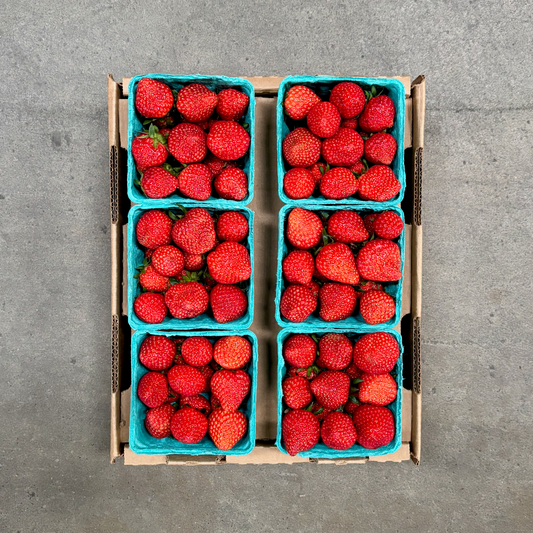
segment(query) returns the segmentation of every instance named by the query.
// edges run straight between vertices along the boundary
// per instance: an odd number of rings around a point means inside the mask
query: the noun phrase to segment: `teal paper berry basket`
[[[151,331],[149,332],[135,332],[132,337],[131,346],[131,378],[132,388],[130,412],[129,446],[135,454],[152,455],[245,455],[250,453],[255,445],[256,408],[257,366],[258,353],[256,336],[251,331],[207,331],[167,332]],[[207,434],[199,443],[190,445],[179,442],[172,437],[160,439],[151,436],[145,428],[144,421],[148,409],[140,400],[137,395],[137,386],[140,379],[149,371],[140,363],[138,355],[141,344],[149,334],[162,335],[169,337],[180,337],[201,336],[206,337],[214,343],[220,337],[231,335],[238,335],[246,338],[252,343],[252,358],[246,369],[251,378],[251,391],[239,409],[246,415],[248,422],[248,428],[246,433],[243,437],[231,450],[223,451],[217,448]]]
[[[340,203],[349,204],[353,206],[378,209],[385,209],[402,201],[404,195],[406,181],[404,161],[405,88],[399,80],[388,78],[368,78],[313,76],[288,76],[280,83],[277,104],[277,155],[278,193],[281,200],[285,203],[311,207],[318,205],[336,205]],[[374,86],[392,99],[396,110],[393,128],[390,132],[397,142],[397,151],[391,167],[401,185],[400,192],[393,198],[384,202],[378,202],[362,200],[354,196],[341,200],[335,200],[327,199],[317,191],[312,197],[300,200],[290,199],[283,190],[283,179],[286,172],[291,168],[284,160],[282,150],[282,142],[291,129],[301,126],[307,127],[306,120],[296,121],[290,119],[285,115],[283,105],[287,92],[293,85],[304,85],[312,89],[324,100],[328,100],[332,88],[337,84],[344,81],[350,81],[356,83],[364,90],[369,90]]]
[[[380,329],[392,335],[399,344],[400,354],[396,365],[391,373],[395,378],[398,387],[397,398],[386,407],[392,412],[395,423],[395,436],[389,444],[376,449],[365,448],[357,443],[346,450],[335,450],[327,446],[321,441],[308,451],[298,453],[297,456],[308,458],[322,458],[333,459],[353,457],[361,457],[380,456],[393,453],[398,450],[401,444],[402,421],[403,347],[401,336],[395,329]],[[283,400],[282,383],[286,375],[287,369],[283,356],[283,344],[286,338],[295,333],[302,333],[300,328],[288,328],[280,331],[277,337],[278,351],[277,380],[277,432],[276,445],[281,452],[287,454],[282,435]],[[345,330],[335,330],[336,333],[343,333],[353,342],[368,332],[358,331],[354,329]],[[312,332],[321,335],[333,331],[329,329],[316,329]]]
[[[197,317],[188,319],[179,319],[171,317],[169,312],[161,324],[149,324],[139,319],[134,312],[133,306],[135,299],[141,292],[140,283],[133,277],[139,272],[135,268],[143,264],[144,257],[144,251],[137,241],[135,229],[138,221],[144,212],[154,209],[146,206],[135,206],[130,209],[128,216],[127,247],[128,313],[128,321],[132,329],[141,331],[154,330],[177,330],[200,329],[212,330],[216,329],[231,330],[246,330],[251,324],[253,319],[254,289],[253,279],[254,273],[253,236],[253,221],[254,213],[246,207],[230,206],[223,202],[217,201],[210,204],[187,205],[188,209],[199,207],[206,209],[211,215],[228,211],[234,211],[242,213],[248,221],[249,227],[249,233],[247,239],[241,243],[249,250],[252,273],[250,279],[245,282],[244,291],[248,298],[248,307],[244,315],[236,320],[223,324],[218,323],[214,318],[210,310]],[[158,209],[164,212],[171,210],[177,214],[184,214],[170,200],[159,204]]]
[[[281,327],[297,326],[302,332],[322,328],[334,329],[343,328],[356,328],[361,331],[378,331],[384,328],[391,328],[397,325],[401,317],[402,283],[403,279],[405,236],[405,227],[399,238],[392,240],[397,243],[400,249],[401,259],[402,278],[395,282],[384,283],[384,290],[395,299],[395,314],[390,320],[382,324],[375,325],[367,324],[358,312],[346,319],[332,322],[326,322],[319,317],[319,303],[317,309],[303,322],[299,323],[291,322],[281,315],[280,304],[282,294],[288,284],[283,276],[282,267],[282,261],[288,253],[290,246],[285,236],[288,215],[296,207],[303,208],[317,213],[324,212],[331,214],[341,210],[349,210],[357,212],[363,217],[367,214],[376,212],[391,211],[399,215],[405,224],[403,211],[394,205],[387,208],[366,206],[362,207],[352,205],[341,204],[334,206],[328,205],[316,206],[286,205],[279,212],[277,273],[275,305],[275,312],[276,320]]]
[[[131,201],[145,206],[158,207],[163,202],[168,201],[185,205],[216,202],[226,202],[231,205],[237,205],[244,206],[251,202],[253,197],[254,175],[255,109],[255,98],[253,85],[247,80],[240,78],[232,78],[223,76],[181,75],[147,74],[132,78],[129,84],[128,109],[128,149],[127,172],[127,185],[128,195]],[[163,199],[149,199],[135,182],[140,179],[140,175],[136,168],[131,151],[132,140],[143,131],[143,118],[135,109],[135,99],[137,84],[143,78],[150,78],[158,80],[168,85],[174,90],[179,91],[183,86],[193,83],[201,83],[217,93],[226,88],[233,88],[246,94],[249,98],[249,104],[243,119],[238,122],[248,124],[248,130],[251,140],[249,149],[243,158],[243,169],[248,178],[248,195],[241,201],[224,200],[212,195],[208,200],[201,202],[175,193]]]

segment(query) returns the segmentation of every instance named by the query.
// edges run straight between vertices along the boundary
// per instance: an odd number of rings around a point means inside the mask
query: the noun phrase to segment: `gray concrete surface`
[[[532,348],[533,112],[532,10],[527,2],[326,2],[196,2],[126,3],[106,1],[59,2],[12,2],[1,18],[0,106],[4,128],[1,137],[0,224],[0,396],[2,407],[0,439],[0,530],[8,532],[281,531],[336,531],[523,532],[533,530],[532,386]],[[147,72],[220,73],[230,75],[284,75],[292,73],[427,74],[428,84],[424,190],[423,461],[418,469],[409,463],[344,467],[303,465],[271,467],[186,468],[109,466],[108,462],[109,398],[109,237],[106,72],[121,76]]]

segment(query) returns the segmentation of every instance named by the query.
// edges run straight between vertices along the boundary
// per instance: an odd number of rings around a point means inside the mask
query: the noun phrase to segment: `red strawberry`
[[[282,146],[283,155],[288,164],[294,167],[307,167],[312,165],[318,161],[320,157],[321,147],[321,142],[319,138],[313,134],[306,128],[300,127],[290,132],[283,141]]]
[[[364,218],[364,224],[370,236],[374,233],[374,222],[377,217],[379,213],[373,213],[366,215]]]
[[[295,376],[284,379],[282,383],[283,399],[288,407],[292,409],[301,409],[310,404],[313,399],[309,382],[305,377]]]
[[[146,292],[141,294],[134,300],[134,311],[139,319],[147,323],[154,324],[163,322],[164,319],[167,313],[167,308],[165,304],[165,297],[161,294]]]
[[[284,342],[283,349],[283,356],[287,365],[295,367],[309,367],[314,364],[317,350],[317,346],[314,340],[310,336],[303,334],[293,334]]]
[[[303,377],[308,380],[312,380],[318,375],[319,371],[318,367],[314,366],[311,366],[307,368],[288,367],[287,376],[291,377],[298,376]]]
[[[357,433],[357,440],[360,445],[369,449],[375,449],[387,445],[393,440],[395,433],[395,427],[394,418],[391,411],[385,407],[370,405],[362,405],[354,412],[354,422]]]
[[[360,299],[360,313],[365,322],[372,325],[384,323],[394,317],[395,311],[395,303],[393,298],[388,293],[381,291],[371,290],[363,294]]]
[[[242,169],[227,166],[214,180],[214,187],[219,196],[224,199],[240,201],[244,199],[248,192],[248,180],[245,173]]]
[[[221,241],[240,242],[248,235],[249,225],[245,216],[241,213],[232,211],[228,211],[221,214],[216,223],[216,232],[218,237]]]
[[[313,177],[315,182],[315,186],[319,184],[321,180],[323,175],[329,168],[326,163],[320,162],[319,162],[307,168],[311,173]]]
[[[325,419],[321,428],[321,437],[325,445],[336,450],[346,450],[352,447],[355,443],[357,439],[357,433],[351,418],[348,414],[340,412],[331,412]]]
[[[395,113],[395,109],[393,101],[387,95],[380,95],[374,97],[369,100],[359,119],[359,125],[361,129],[367,132],[378,132],[392,127],[394,123]]]
[[[287,115],[294,120],[301,120],[305,118],[313,106],[321,101],[319,97],[310,88],[300,85],[295,85],[288,90],[283,104]]]
[[[356,261],[357,269],[362,277],[368,280],[385,282],[390,281],[397,281],[402,277],[401,264],[401,254],[398,245],[392,241],[381,239],[376,239],[366,243],[359,252]]]
[[[208,399],[200,394],[199,395],[189,396],[182,396],[179,401],[180,408],[191,407],[199,411],[206,416],[208,416],[212,409],[211,405]]]
[[[311,389],[315,397],[323,406],[334,410],[347,402],[350,388],[350,378],[343,372],[331,370],[327,370],[320,373],[311,383]]]
[[[341,117],[337,108],[331,102],[319,102],[312,107],[307,116],[307,126],[312,133],[323,138],[332,137],[340,127]]]
[[[393,377],[388,373],[376,375],[366,374],[366,373],[361,376],[362,381],[359,385],[358,399],[363,403],[381,406],[387,405],[395,400],[397,393],[397,384]]]
[[[332,89],[329,101],[336,106],[340,114],[343,119],[351,119],[359,115],[363,111],[366,101],[364,91],[355,83],[346,81],[338,84]]]
[[[360,160],[355,163],[354,164],[349,166],[348,169],[358,177],[362,176],[366,171],[367,170],[367,166]]]
[[[211,172],[213,177],[218,176],[224,169],[228,167],[228,162],[224,161],[221,159],[215,156],[214,156],[210,151],[202,162],[209,168]]]
[[[171,420],[171,431],[174,438],[178,441],[187,444],[195,444],[201,441],[205,436],[208,430],[208,419],[203,413],[191,407],[185,407],[176,411]]]
[[[373,222],[373,228],[376,236],[385,239],[393,239],[399,237],[403,230],[403,221],[399,215],[388,210],[387,212],[379,213],[375,218]]]
[[[311,408],[311,412],[316,415],[317,419],[321,422],[333,411],[329,408],[325,408],[320,402],[316,401],[314,401]]]
[[[179,248],[188,253],[195,254],[203,254],[214,248],[216,235],[214,222],[209,212],[202,208],[193,208],[186,213],[184,217],[177,221],[172,229],[172,239]]]
[[[196,367],[204,366],[209,364],[213,357],[213,347],[210,341],[206,337],[196,336],[185,338],[181,346],[181,354],[186,364]]]
[[[189,271],[197,271],[201,269],[205,264],[205,259],[202,254],[190,254],[186,252],[183,253],[184,263],[184,268]]]
[[[154,437],[160,439],[168,437],[171,435],[170,425],[171,423],[171,419],[175,411],[175,407],[167,403],[159,407],[150,409],[146,412],[145,423],[145,427],[149,434]]]
[[[169,113],[173,105],[174,101],[172,90],[165,84],[156,80],[148,78],[142,78],[137,85],[135,99],[135,106],[138,112],[146,118],[159,118],[163,117]]]
[[[182,114],[186,121],[195,123],[204,121],[210,118],[216,108],[218,101],[218,96],[202,84],[195,83],[183,87],[178,93],[176,101],[176,109]]]
[[[324,276],[330,280],[352,285],[356,285],[359,281],[359,276],[353,254],[349,247],[345,244],[341,243],[332,243],[324,246],[319,252],[316,258],[316,266],[318,271]]]
[[[347,169],[342,167],[335,167],[326,172],[323,176],[319,186],[321,194],[328,199],[334,199],[338,200],[346,198],[355,194],[358,188],[358,183],[357,179],[353,173]]]
[[[317,360],[317,365],[331,370],[341,370],[346,368],[352,360],[352,355],[353,349],[351,341],[343,333],[327,333],[322,336],[319,342],[319,357]]]
[[[179,175],[179,191],[186,197],[201,201],[209,199],[211,195],[211,183],[212,177],[211,172],[207,166],[203,164],[189,164]]]
[[[141,345],[139,352],[139,359],[142,364],[150,370],[157,371],[166,370],[172,366],[177,351],[175,342],[166,336],[156,335],[148,335]]]
[[[349,399],[344,406],[344,412],[353,415],[358,407],[361,405],[357,399],[353,396],[350,396]]]
[[[305,168],[292,168],[284,175],[283,185],[284,191],[287,196],[292,199],[300,199],[309,198],[313,193],[315,186],[315,179],[309,170]]]
[[[342,210],[334,213],[329,217],[327,224],[328,233],[332,236],[335,241],[348,244],[350,243],[361,242],[369,238],[369,234],[365,227],[363,220],[355,211]]]
[[[209,365],[205,365],[205,366],[198,367],[198,369],[202,374],[204,377],[206,381],[206,385],[203,390],[202,392],[207,393],[210,391],[210,381],[214,373],[214,369]]]
[[[213,395],[211,395],[210,404],[211,402],[212,411],[214,411],[218,409],[221,409],[221,405],[219,400]]]
[[[167,245],[171,243],[172,219],[161,211],[151,210],[144,213],[139,219],[136,226],[136,236],[139,243],[143,246],[150,249],[154,249],[160,246]]]
[[[213,251],[207,255],[207,262],[209,273],[213,279],[219,283],[228,284],[233,284],[250,279],[251,274],[251,266],[250,257],[247,249],[241,244],[234,242],[223,242]]]
[[[226,161],[233,161],[245,155],[250,145],[250,137],[247,131],[239,124],[233,121],[217,121],[211,128],[207,136],[207,145],[210,151],[216,156]]]
[[[280,313],[288,320],[294,322],[304,322],[315,310],[317,305],[317,301],[311,290],[309,288],[299,285],[291,285],[286,288],[281,297],[280,306]]]
[[[349,166],[354,164],[363,156],[364,148],[364,143],[360,135],[354,130],[346,128],[339,128],[336,134],[322,142],[322,155],[329,165],[342,166]]]
[[[150,125],[149,131],[139,134],[132,140],[131,151],[133,157],[137,168],[140,173],[151,167],[159,167],[166,161],[168,154],[166,146],[166,140],[164,136],[160,134],[157,127]]]
[[[219,450],[227,451],[233,448],[241,439],[246,433],[248,424],[245,415],[239,411],[227,411],[219,409],[212,412],[209,418],[209,434],[215,445]]]
[[[162,405],[167,401],[168,395],[168,384],[167,379],[163,374],[156,372],[148,372],[140,378],[137,388],[137,394],[139,398],[147,407],[154,408],[160,407]]]
[[[170,133],[168,139],[168,147],[170,152],[179,162],[184,164],[201,162],[207,155],[206,140],[206,134],[197,124],[182,123],[174,127]]]
[[[349,376],[351,380],[360,378],[362,375],[362,371],[356,366],[354,362],[351,362],[345,370],[346,374]]]
[[[311,283],[305,284],[306,287],[310,289],[313,296],[316,300],[318,297],[318,295],[320,287],[317,282],[313,281],[309,282]]]
[[[243,368],[250,360],[252,356],[252,347],[250,342],[243,337],[237,336],[236,335],[223,337],[216,341],[214,348],[214,360],[225,369],[230,370],[235,370]]]
[[[251,380],[249,374],[242,370],[237,370],[233,371],[224,369],[216,372],[211,379],[211,391],[219,401],[223,409],[227,411],[236,411],[250,391],[251,387]]]
[[[179,183],[178,179],[168,171],[161,167],[149,167],[143,174],[140,181],[140,185],[147,197],[154,199],[158,199],[166,197],[175,192],[178,187]]]
[[[346,128],[350,129],[355,130],[357,129],[358,123],[357,118],[353,118],[349,119],[342,119],[340,127],[342,128]]]
[[[368,374],[381,374],[389,372],[393,369],[399,357],[399,347],[397,342],[391,334],[383,332],[365,334],[355,342],[353,358],[356,366]]]
[[[174,391],[170,388],[169,389],[167,400],[167,402],[168,404],[172,404],[178,402],[180,399],[180,395]]]
[[[195,281],[185,282],[174,285],[166,292],[164,299],[167,306],[172,316],[179,319],[193,318],[202,314],[207,310],[209,302],[209,296],[206,290],[202,284]]]
[[[146,265],[138,276],[138,280],[142,288],[148,291],[160,292],[164,292],[170,287],[170,283],[169,278],[160,274],[154,269],[152,265]]]
[[[166,246],[161,246],[155,249],[151,257],[151,264],[158,273],[164,276],[171,277],[175,276],[180,273],[184,266],[184,261],[182,252],[177,248],[171,245],[164,245]]]
[[[159,129],[159,133],[164,136],[165,139],[168,140],[168,137],[172,129],[171,127],[163,127]],[[173,119],[171,125],[173,125],[175,121]],[[169,119],[170,119],[170,117],[166,117]]]
[[[383,285],[377,282],[373,281],[364,280],[362,279],[358,285],[356,286],[358,292],[367,292],[371,290],[376,290],[380,291],[383,290]]]
[[[288,241],[295,247],[301,249],[308,249],[317,245],[320,241],[322,237],[322,223],[319,217],[314,212],[299,208],[294,208],[288,216],[286,234]]]
[[[402,188],[394,173],[389,167],[382,165],[374,165],[367,170],[361,177],[359,181],[359,193],[361,198],[365,200],[371,200],[380,202],[389,200],[398,194]]]
[[[247,297],[241,289],[234,285],[230,285],[216,284],[210,292],[210,300],[211,306],[215,320],[219,323],[227,323],[236,320],[245,314],[248,305],[248,301]]]
[[[221,91],[218,95],[218,102],[216,108],[216,110],[221,119],[226,120],[238,120],[242,118],[249,103],[249,97],[245,94],[232,88],[228,88]]]
[[[188,396],[193,396],[201,393],[204,389],[206,385],[206,380],[203,374],[196,368],[186,364],[172,366],[167,375],[170,387],[178,394]]]
[[[329,322],[346,319],[354,313],[357,300],[357,296],[354,288],[350,285],[335,283],[326,283],[319,289],[319,294],[320,310],[319,315],[322,320]]]
[[[317,417],[311,412],[304,410],[292,410],[283,416],[282,423],[282,434],[285,447],[290,456],[294,456],[300,452],[307,451],[314,447],[318,442],[320,437],[320,423]]]
[[[373,164],[377,164],[390,165],[392,162],[396,153],[397,145],[396,141],[392,135],[382,132],[378,132],[367,139],[364,143],[364,156],[367,161]]]
[[[282,266],[283,273],[288,282],[306,285],[312,281],[313,274],[315,267],[314,259],[310,252],[303,250],[293,250],[283,259]]]

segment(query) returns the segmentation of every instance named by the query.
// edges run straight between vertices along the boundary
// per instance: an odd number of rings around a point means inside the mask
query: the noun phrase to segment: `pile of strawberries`
[[[397,395],[397,382],[390,373],[394,368],[399,357],[399,346],[394,337],[385,331],[362,335],[353,344],[348,336],[342,333],[325,333],[320,338],[316,335],[294,334],[286,339],[283,346],[283,356],[288,370],[282,384],[284,411],[282,422],[282,436],[286,450],[291,455],[310,450],[321,440],[325,445],[336,450],[347,450],[357,442],[364,448],[375,449],[389,444],[395,436],[395,424],[393,414],[386,406],[392,403]]]
[[[303,322],[319,307],[318,316],[326,322],[340,321],[354,315],[357,307],[362,318],[366,323],[374,325],[385,323],[395,315],[395,299],[385,291],[386,283],[398,281],[402,277],[400,248],[395,241],[403,232],[403,222],[400,216],[392,211],[368,214],[363,218],[353,210],[325,211],[315,212],[297,207],[288,214],[285,232],[285,240],[289,251],[282,261],[282,269],[287,285],[281,296],[280,311],[282,316],[292,322]]]
[[[137,184],[149,198],[157,199],[166,197],[177,192],[187,198],[204,201],[212,196],[212,186],[220,198],[239,201],[244,199],[248,192],[248,179],[242,168],[242,159],[249,150],[250,138],[246,124],[241,123],[249,103],[249,96],[232,88],[224,89],[217,94],[202,84],[194,83],[185,86],[177,92],[162,82],[148,78],[142,78],[137,85],[135,97],[135,108],[145,119],[143,124],[149,128],[132,140],[131,152],[141,177]]]
[[[292,168],[285,173],[283,185],[285,194],[292,199],[303,199],[311,197],[315,190],[325,198],[339,200],[358,194],[360,199],[381,202],[390,200],[400,192],[401,185],[390,166],[396,154],[397,144],[395,138],[387,131],[394,126],[395,107],[391,98],[384,94],[379,94],[375,86],[366,92],[355,83],[346,81],[338,84],[332,88],[328,101],[323,101],[311,88],[301,85],[295,85],[288,90],[283,104],[286,115],[292,120],[287,122],[292,129],[283,140],[282,148],[284,160]]]
[[[238,409],[251,391],[251,379],[246,369],[252,357],[252,345],[246,338],[239,336],[220,337],[213,345],[209,337],[195,336],[183,338],[154,335],[147,335],[139,350],[139,360],[149,371],[138,381],[137,394],[142,403],[148,407],[145,418],[145,427],[150,435],[159,439],[171,437],[184,444],[196,444],[203,440],[207,433],[217,448],[226,451],[234,447],[246,433],[248,426],[247,416]]]
[[[212,215],[205,208],[193,208],[187,211],[182,207],[183,213],[178,215],[171,211],[151,210],[144,212],[138,220],[135,230],[138,243],[145,248],[145,259],[137,278],[143,292],[135,299],[133,307],[138,318],[146,323],[155,324],[163,322],[168,314],[177,319],[193,318],[207,312],[209,307],[215,320],[220,323],[231,322],[243,316],[248,306],[245,282],[251,278],[251,262],[248,250],[242,243],[249,233],[248,219],[239,211],[226,211]]]

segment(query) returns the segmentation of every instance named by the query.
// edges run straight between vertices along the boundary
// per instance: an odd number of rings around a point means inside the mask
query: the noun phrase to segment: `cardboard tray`
[[[401,206],[405,215],[405,256],[401,321],[395,329],[401,332],[404,344],[402,406],[402,444],[394,454],[375,457],[356,457],[339,459],[290,457],[280,452],[275,446],[276,430],[276,335],[280,329],[275,320],[275,298],[278,213],[282,206],[277,194],[276,171],[276,103],[278,87],[283,78],[275,77],[248,78],[254,87],[256,96],[255,151],[255,184],[254,199],[249,206],[255,213],[254,231],[255,277],[255,302],[254,321],[250,329],[257,335],[259,352],[257,398],[256,446],[248,456],[218,456],[136,455],[128,447],[130,399],[130,356],[131,330],[128,325],[123,270],[125,224],[130,206],[126,191],[128,126],[128,77],[121,85],[108,74],[110,196],[111,206],[111,423],[110,462],[123,455],[125,465],[142,465],[291,464],[295,463],[342,464],[411,460],[419,465],[421,454],[421,400],[420,345],[422,261],[422,173],[425,109],[425,78],[421,75],[412,82],[408,77],[397,78],[403,83],[406,95],[405,134],[404,140],[406,175],[405,195]]]

